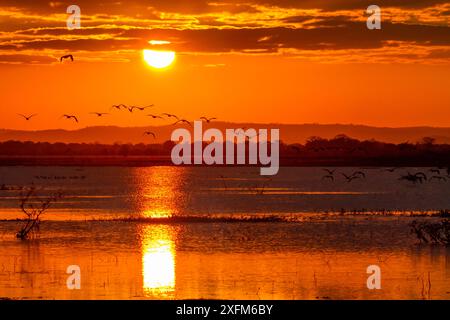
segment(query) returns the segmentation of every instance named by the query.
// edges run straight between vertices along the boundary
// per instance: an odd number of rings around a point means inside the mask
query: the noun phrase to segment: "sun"
[[[160,69],[163,68],[167,67],[172,64],[175,59],[175,52],[173,51],[168,51],[148,50],[143,50],[143,53],[144,59],[149,66]]]

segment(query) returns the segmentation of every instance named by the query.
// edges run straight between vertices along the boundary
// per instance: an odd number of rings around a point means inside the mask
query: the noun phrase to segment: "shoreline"
[[[110,167],[138,167],[161,166],[194,167],[204,166],[213,167],[261,167],[260,163],[252,165],[248,164],[241,165],[239,164],[208,165],[204,164],[198,165],[193,164],[189,165],[174,165],[170,156],[67,156],[0,156],[0,157],[0,166],[40,166],[95,167],[99,166]],[[331,167],[369,167],[373,168],[390,167],[444,167],[449,165],[447,159],[393,159],[388,157],[384,158],[375,157],[369,158],[342,159],[319,158],[313,159],[309,158],[287,157],[280,157],[280,167],[320,167],[324,166]]]
[[[125,215],[117,214],[117,216],[112,215],[102,217],[98,216],[89,217],[85,216],[79,216],[72,219],[65,219],[61,217],[58,219],[46,218],[46,216],[57,216],[62,214],[49,212],[41,218],[41,222],[106,222],[163,224],[167,225],[188,223],[300,223],[319,220],[323,221],[330,220],[341,219],[362,218],[366,219],[373,218],[437,218],[441,219],[450,218],[450,210],[411,211],[387,210],[385,211],[363,211],[333,212],[302,212],[287,214],[265,214],[251,213],[241,214],[237,213],[233,214],[208,214],[186,215],[177,215],[158,217],[152,217]],[[0,218],[0,223],[5,222],[23,222],[27,219],[17,217],[4,219]]]

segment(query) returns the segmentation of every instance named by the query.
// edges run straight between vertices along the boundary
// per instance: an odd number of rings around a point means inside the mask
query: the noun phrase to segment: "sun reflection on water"
[[[143,291],[146,296],[165,297],[169,297],[173,295],[175,288],[175,253],[174,232],[173,227],[161,225],[144,225],[141,232],[142,238],[142,262],[143,284]]]
[[[155,167],[143,168],[135,171],[135,178],[139,187],[136,193],[137,197],[135,201],[136,208],[144,218],[167,218],[178,213],[183,200],[179,198],[183,196],[180,188],[185,178],[184,171],[179,168]]]
[[[168,225],[150,224],[142,226],[141,233],[143,291],[145,296],[156,298],[171,298],[174,296],[176,279],[175,274],[175,269],[176,263],[175,258],[176,254],[175,241],[177,234],[177,227]],[[180,203],[179,199],[180,193],[179,189],[184,177],[183,171],[177,168],[171,169],[156,167],[142,169],[136,172],[136,177],[139,181],[140,190],[136,193],[139,195],[137,207],[141,215],[147,218],[167,218],[178,212]]]

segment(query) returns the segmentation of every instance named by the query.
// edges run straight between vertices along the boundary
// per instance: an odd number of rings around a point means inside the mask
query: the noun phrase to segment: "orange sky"
[[[109,0],[96,2],[78,1],[82,14],[81,30],[67,30],[65,10],[70,3],[38,1],[5,1],[0,4],[0,83],[2,102],[0,128],[29,129],[63,128],[70,129],[96,125],[113,125],[128,126],[167,123],[160,120],[152,120],[143,114],[169,112],[188,119],[195,119],[201,116],[214,116],[222,120],[239,122],[326,123],[352,123],[382,126],[410,126],[417,125],[450,126],[450,4],[438,0],[410,1],[408,6],[397,0],[378,1],[383,13],[382,30],[368,31],[365,24],[365,1],[345,0],[320,1],[262,0],[241,1],[237,0],[207,2],[202,0],[182,1],[131,1],[125,6]],[[158,70],[149,67],[142,58],[142,50],[153,47],[147,42],[152,39],[171,41],[167,47],[177,52],[176,62],[168,69]],[[145,113],[109,110],[110,106],[117,103],[136,105],[156,104],[155,108]],[[80,119],[79,124],[58,118],[64,113],[76,114]],[[75,56],[75,62],[59,63],[58,57],[69,52]],[[39,113],[31,122],[21,119],[16,113]],[[111,112],[110,116],[100,118],[90,115],[91,111]]]

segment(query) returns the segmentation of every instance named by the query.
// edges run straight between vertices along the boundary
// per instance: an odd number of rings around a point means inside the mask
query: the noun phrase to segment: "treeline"
[[[304,144],[285,144],[280,141],[280,156],[282,164],[307,164],[312,163],[345,164],[396,165],[450,165],[450,144],[436,144],[433,138],[423,138],[422,142],[414,143],[407,142],[399,144],[388,143],[372,140],[361,141],[344,135],[339,135],[334,138],[328,139],[317,137],[312,137]],[[36,142],[6,141],[0,143],[0,157],[23,156],[34,157],[47,156],[69,156],[73,157],[92,156],[119,156],[123,157],[140,156],[164,156],[169,157],[174,144],[171,140],[161,144],[114,144],[110,145],[90,143],[56,143]]]
[[[435,139],[428,137],[423,138],[422,141],[415,143],[406,142],[398,144],[381,142],[374,140],[366,140],[362,141],[351,138],[345,135],[339,135],[332,139],[326,139],[318,137],[310,137],[304,145],[300,144],[284,145],[282,150],[284,155],[289,155],[302,154],[303,156],[322,157],[367,157],[388,156],[392,157],[403,156],[434,155],[446,156],[450,154],[450,144],[435,144]]]
[[[163,155],[169,155],[174,143],[170,141],[160,144],[116,144],[80,143],[57,143],[21,141],[6,141],[0,143],[0,156],[140,156]]]

